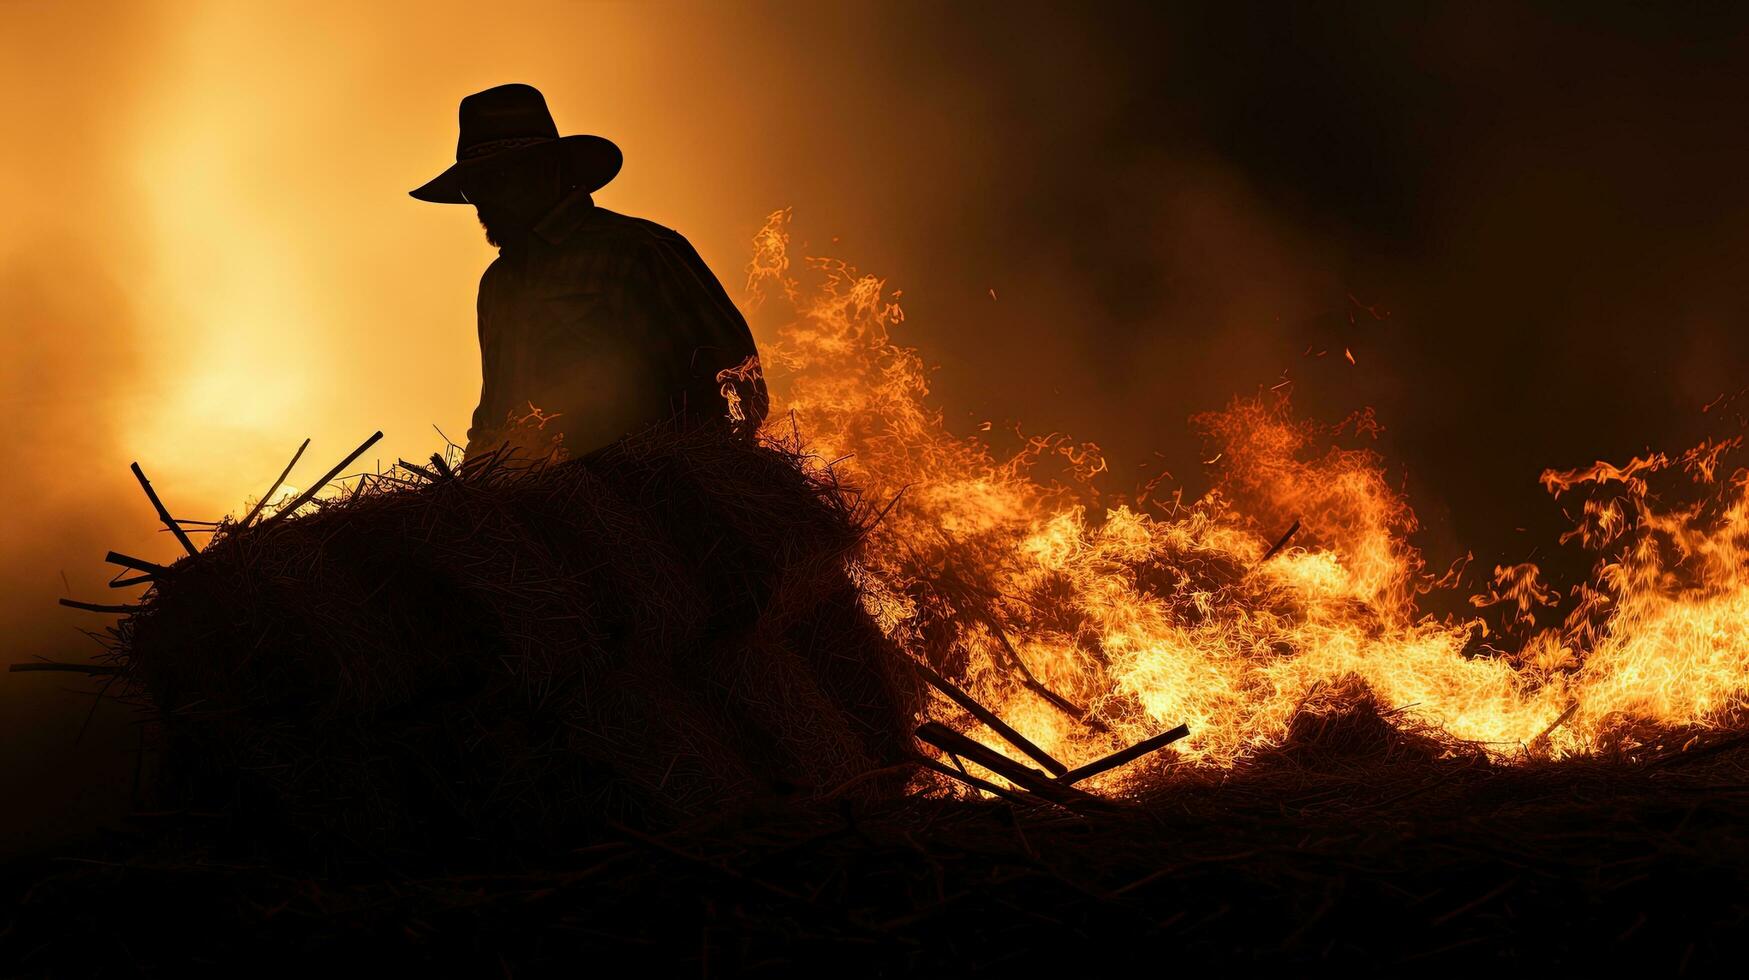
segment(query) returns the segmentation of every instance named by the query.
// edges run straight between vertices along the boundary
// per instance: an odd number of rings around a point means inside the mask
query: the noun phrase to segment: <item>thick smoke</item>
[[[1051,8],[966,9],[902,26],[906,71],[972,132],[941,152],[944,177],[925,208],[897,210],[930,263],[887,272],[906,288],[922,343],[942,365],[938,390],[949,406],[1071,430],[1106,446],[1120,475],[1156,457],[1194,488],[1200,451],[1182,423],[1186,416],[1287,377],[1303,410],[1333,420],[1371,404],[1386,428],[1379,446],[1404,476],[1437,564],[1474,550],[1482,569],[1532,554],[1545,562],[1564,519],[1535,483],[1541,469],[1691,443],[1721,416],[1701,406],[1743,388],[1749,284],[1732,271],[1746,253],[1749,147],[1735,121],[1748,93],[1741,11],[1593,5],[1584,14],[1466,5],[1291,7],[1220,4],[1073,13]]]

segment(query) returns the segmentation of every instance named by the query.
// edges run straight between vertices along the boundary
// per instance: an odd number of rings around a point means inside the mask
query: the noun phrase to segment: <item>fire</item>
[[[905,319],[896,291],[834,259],[806,258],[807,285],[792,277],[786,212],[774,213],[758,237],[748,282],[753,307],[780,293],[795,313],[765,348],[775,402],[764,435],[803,444],[883,515],[856,572],[880,626],[908,652],[950,676],[1039,746],[1073,767],[1185,721],[1193,734],[1178,744],[1179,758],[1219,768],[1281,740],[1297,711],[1326,711],[1368,694],[1402,720],[1506,759],[1577,755],[1632,744],[1648,730],[1728,724],[1749,691],[1749,577],[1743,573],[1749,522],[1749,475],[1720,476],[1738,438],[1689,451],[1542,475],[1552,494],[1588,493],[1580,524],[1566,540],[1597,552],[1596,574],[1566,593],[1572,609],[1559,624],[1546,622],[1563,596],[1532,564],[1497,569],[1472,618],[1434,617],[1421,609],[1428,592],[1457,588],[1457,574],[1432,575],[1410,540],[1417,518],[1371,449],[1333,448],[1333,439],[1378,432],[1370,411],[1328,428],[1295,418],[1280,387],[1192,420],[1212,441],[1216,489],[1196,501],[1150,486],[1132,499],[1108,496],[1095,483],[1105,464],[1096,446],[1059,436],[1027,437],[1006,457],[981,438],[952,434],[931,401],[923,359],[891,336]],[[934,712],[995,748],[1006,745],[943,700]],[[1700,503],[1661,505],[1653,480],[1681,481]]]

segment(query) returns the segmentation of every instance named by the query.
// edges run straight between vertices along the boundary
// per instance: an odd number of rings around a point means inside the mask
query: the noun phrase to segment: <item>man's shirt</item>
[[[508,426],[537,410],[548,418],[542,434],[563,435],[563,447],[578,456],[651,424],[674,418],[687,425],[731,423],[719,376],[748,364],[758,354],[746,322],[702,259],[681,235],[660,225],[596,207],[589,194],[577,191],[539,222],[523,249],[504,253],[487,268],[479,289],[478,316],[483,374],[482,392],[468,435],[468,456],[502,443]],[[767,402],[763,379],[735,381],[746,430],[764,418]]]

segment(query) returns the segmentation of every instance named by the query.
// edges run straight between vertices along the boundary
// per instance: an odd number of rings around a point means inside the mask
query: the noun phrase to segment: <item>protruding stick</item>
[[[914,662],[917,671],[928,683],[975,717],[1013,746],[1042,765],[1054,775],[1061,776],[1068,771],[1068,767],[1055,759],[1035,744],[1008,725],[992,712],[924,663]]]
[[[435,469],[445,478],[452,478],[454,473],[442,454],[434,452],[431,456],[431,461]]]
[[[128,614],[138,610],[140,606],[132,604],[99,604],[63,598],[58,601],[61,606],[95,612]]]
[[[1579,707],[1579,701],[1574,701],[1553,721],[1540,733],[1527,744],[1533,746],[1547,741],[1555,730],[1575,714]]]
[[[141,572],[155,577],[162,575],[169,570],[164,566],[113,551],[109,551],[105,558],[105,562]]]
[[[919,727],[916,733],[919,739],[945,752],[960,756],[995,773],[1019,787],[1054,803],[1068,807],[1097,806],[1104,802],[1089,794],[1057,781],[939,723],[931,721]]]
[[[1301,521],[1296,518],[1288,529],[1262,557],[1257,564],[1266,562],[1284,548],[1301,527]]]
[[[416,474],[431,482],[435,482],[438,478],[437,474],[430,470],[416,464],[411,463],[406,460],[402,459],[397,461],[397,465],[408,472]]]
[[[1087,711],[1038,681],[1010,641],[1006,633],[993,613],[987,607],[973,612],[982,619],[1012,663],[1022,673],[1022,685],[1032,691],[1061,712],[1093,730],[1103,732],[1108,731],[1107,726]]]
[[[119,672],[117,668],[100,665],[62,663],[52,662],[28,662],[11,664],[8,668],[9,672],[57,671],[66,672],[76,672],[90,674],[114,674]]]
[[[131,469],[156,511],[161,521],[173,534],[189,555],[197,555],[198,551],[186,534],[170,514],[154,490],[138,463],[131,464]]]
[[[293,513],[311,500],[332,480],[342,472],[354,461],[383,437],[383,432],[377,431],[362,444],[296,499],[262,522],[264,526]]]
[[[1182,724],[1170,730],[1139,742],[1127,748],[1058,776],[1059,783],[1071,784],[1120,766],[1187,736],[1189,732],[1188,725]]]
[[[1108,731],[1108,727],[1101,721],[1079,706],[1035,679],[1023,680],[1023,686],[1032,691],[1066,715],[1093,730],[1101,732]]]
[[[1006,788],[944,764],[933,758],[923,757],[918,760],[921,765],[937,773],[993,795],[999,796],[1019,802],[1034,803],[1038,802],[1038,798],[1022,791]]]
[[[306,438],[282,472],[265,494],[259,498],[256,504],[246,516],[238,525],[239,530],[248,526],[272,498],[273,494],[278,490],[297,463],[310,443],[310,439]]]

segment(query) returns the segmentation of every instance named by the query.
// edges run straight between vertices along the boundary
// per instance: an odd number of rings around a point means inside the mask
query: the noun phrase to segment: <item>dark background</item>
[[[947,170],[924,210],[897,208],[892,223],[925,220],[930,243],[866,260],[901,284],[949,407],[1097,439],[1122,475],[1156,458],[1192,487],[1201,479],[1186,416],[1288,376],[1303,411],[1332,421],[1371,405],[1387,429],[1377,445],[1402,477],[1427,530],[1418,538],[1439,567],[1473,549],[1480,567],[1548,553],[1565,520],[1535,482],[1540,470],[1690,445],[1723,414],[1701,406],[1744,385],[1749,145],[1742,118],[1749,87],[1749,11],[1730,5],[1588,4],[1584,5],[1394,4],[1158,5],[1070,10],[1050,5],[961,5],[888,28],[917,111],[956,115],[977,162]],[[935,146],[916,146],[904,178],[928,186]]]

